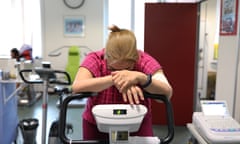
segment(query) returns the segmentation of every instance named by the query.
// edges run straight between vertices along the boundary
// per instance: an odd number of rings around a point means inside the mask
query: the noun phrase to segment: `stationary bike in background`
[[[58,89],[55,89],[55,93],[59,95],[59,99],[60,105],[61,106],[63,99],[63,97],[69,93],[70,93],[69,89],[66,87],[62,87],[71,85],[71,79],[68,73],[64,71],[49,69],[51,68],[35,68],[33,69],[24,69],[19,71],[20,76],[25,83],[32,84],[43,84],[42,108],[42,136],[41,134],[42,140],[42,144],[46,144],[46,139],[47,133],[46,135],[47,119],[48,98],[48,88],[50,84],[59,85]],[[60,129],[59,123],[59,119],[55,120],[57,121],[52,122],[49,133],[48,142],[48,144],[61,144],[59,136],[59,127]],[[73,131],[73,128],[71,124],[66,124],[66,132],[67,134]]]

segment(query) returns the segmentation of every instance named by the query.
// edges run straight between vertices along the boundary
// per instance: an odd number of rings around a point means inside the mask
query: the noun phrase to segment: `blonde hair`
[[[107,60],[112,61],[117,61],[128,60],[136,62],[138,59],[138,53],[136,45],[136,38],[133,32],[130,31],[126,29],[120,29],[115,25],[112,26],[108,29],[111,30],[106,45],[106,49],[105,56]]]

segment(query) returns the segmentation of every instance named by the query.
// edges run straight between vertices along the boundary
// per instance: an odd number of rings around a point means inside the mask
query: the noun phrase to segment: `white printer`
[[[193,124],[196,129],[198,132],[208,143],[213,144],[240,144],[240,124],[230,116],[227,105],[226,101],[201,100],[203,101],[200,101],[202,110],[202,112],[194,112],[193,117]]]

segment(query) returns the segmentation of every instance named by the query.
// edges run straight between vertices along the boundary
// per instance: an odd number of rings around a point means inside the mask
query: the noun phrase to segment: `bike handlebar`
[[[52,84],[66,85],[70,85],[71,83],[71,79],[68,73],[64,71],[59,70],[55,70],[47,68],[38,68],[34,69],[24,69],[19,71],[19,74],[21,78],[25,83],[34,84],[41,84],[45,81],[47,81]],[[24,73],[32,73],[30,72],[34,72],[40,76],[40,79],[36,79],[32,80],[27,79],[24,75]],[[57,80],[59,79],[55,76],[58,74],[60,74],[65,76],[64,80]]]
[[[71,95],[65,98],[61,106],[60,119],[60,137],[63,143],[68,144],[107,144],[110,142],[107,140],[92,140],[88,141],[84,140],[71,140],[67,138],[65,134],[66,120],[66,116],[68,105],[70,102],[70,101],[74,100],[81,99],[97,95],[97,93],[85,92],[87,93],[80,93]],[[168,144],[173,140],[174,134],[174,122],[173,111],[171,103],[169,99],[164,95],[155,94],[151,94],[146,92],[144,92],[144,96],[145,98],[149,98],[159,100],[164,102],[166,110],[167,122],[168,132],[165,137],[160,138],[160,140],[161,144]]]

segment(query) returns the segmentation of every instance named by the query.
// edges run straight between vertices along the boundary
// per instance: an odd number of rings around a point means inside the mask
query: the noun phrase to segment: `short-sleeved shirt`
[[[87,102],[83,116],[84,119],[91,123],[96,124],[95,120],[91,111],[93,106],[99,104],[126,104],[123,100],[121,93],[120,94],[115,86],[112,86],[98,93],[98,96],[90,97]],[[104,53],[105,49],[103,49],[98,51],[94,52],[88,54],[82,63],[81,66],[86,68],[92,73],[93,77],[101,77],[112,74],[111,73],[111,72],[107,67],[107,63],[105,58],[104,57]],[[138,52],[139,54],[139,58],[135,64],[133,71],[138,71],[142,72],[146,74],[152,74],[156,72],[157,70],[161,69],[161,66],[155,59],[145,52],[139,50]],[[146,99],[140,103],[144,105],[148,108],[148,111],[143,121],[147,121],[151,123],[152,114],[151,113],[151,100],[149,99]]]

